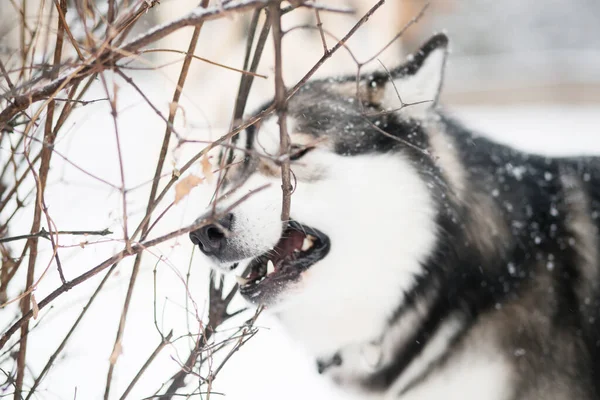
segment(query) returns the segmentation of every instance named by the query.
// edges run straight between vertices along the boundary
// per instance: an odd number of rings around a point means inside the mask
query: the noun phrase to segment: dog
[[[600,399],[600,271],[599,266],[600,160],[596,158],[552,158],[529,154],[495,143],[468,130],[438,107],[447,55],[448,37],[437,33],[405,62],[394,69],[360,75],[310,81],[288,101],[287,122],[291,140],[290,161],[294,185],[290,220],[281,222],[282,196],[277,116],[273,115],[240,133],[231,152],[221,200],[202,219],[221,213],[223,218],[190,233],[191,241],[200,248],[217,270],[236,274],[242,297],[276,315],[286,330],[314,356],[317,371],[366,399],[432,400],[437,399],[533,400]],[[239,202],[249,191],[270,183],[269,187]]]

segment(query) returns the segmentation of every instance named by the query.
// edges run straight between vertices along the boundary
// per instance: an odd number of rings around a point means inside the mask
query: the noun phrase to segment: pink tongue
[[[274,249],[274,257],[272,260],[277,266],[277,262],[283,259],[292,254],[293,254],[294,250],[301,249],[302,245],[305,235],[298,231],[294,230],[289,230],[283,233],[283,237]]]

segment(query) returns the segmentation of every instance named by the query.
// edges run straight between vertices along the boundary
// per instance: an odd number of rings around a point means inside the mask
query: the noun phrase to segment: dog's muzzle
[[[302,273],[326,256],[330,248],[330,241],[328,236],[319,230],[292,220],[288,222],[283,230],[280,238],[273,248],[261,254],[244,254],[227,240],[235,217],[230,213],[216,222],[205,226],[188,234],[191,240],[206,255],[221,262],[237,262],[243,259],[253,257],[241,275],[237,277],[241,295],[252,303],[266,305],[273,304],[279,294],[286,289],[289,285],[299,281]]]

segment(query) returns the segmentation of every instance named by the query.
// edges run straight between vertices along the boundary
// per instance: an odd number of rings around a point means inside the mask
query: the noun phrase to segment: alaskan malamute
[[[289,102],[288,114],[294,187],[290,221],[281,222],[281,180],[278,160],[279,128],[273,115],[239,135],[223,194],[215,209],[223,210],[251,190],[270,182],[272,186],[248,198],[218,222],[191,233],[190,237],[221,271],[236,273],[243,298],[256,305],[265,305],[315,357],[316,370],[347,388],[361,392],[365,399],[439,400],[554,399],[600,399],[600,279],[599,272],[600,160],[593,158],[551,158],[523,153],[472,133],[438,109],[437,100],[442,85],[448,38],[438,33],[399,68],[360,76],[315,80],[304,86]]]

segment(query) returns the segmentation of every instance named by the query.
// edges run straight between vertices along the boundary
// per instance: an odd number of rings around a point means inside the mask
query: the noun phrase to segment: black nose
[[[207,255],[218,256],[224,251],[225,243],[227,239],[226,235],[232,226],[233,214],[228,214],[215,223],[206,225],[199,229],[191,232],[189,235],[192,242],[199,247],[202,252]]]

